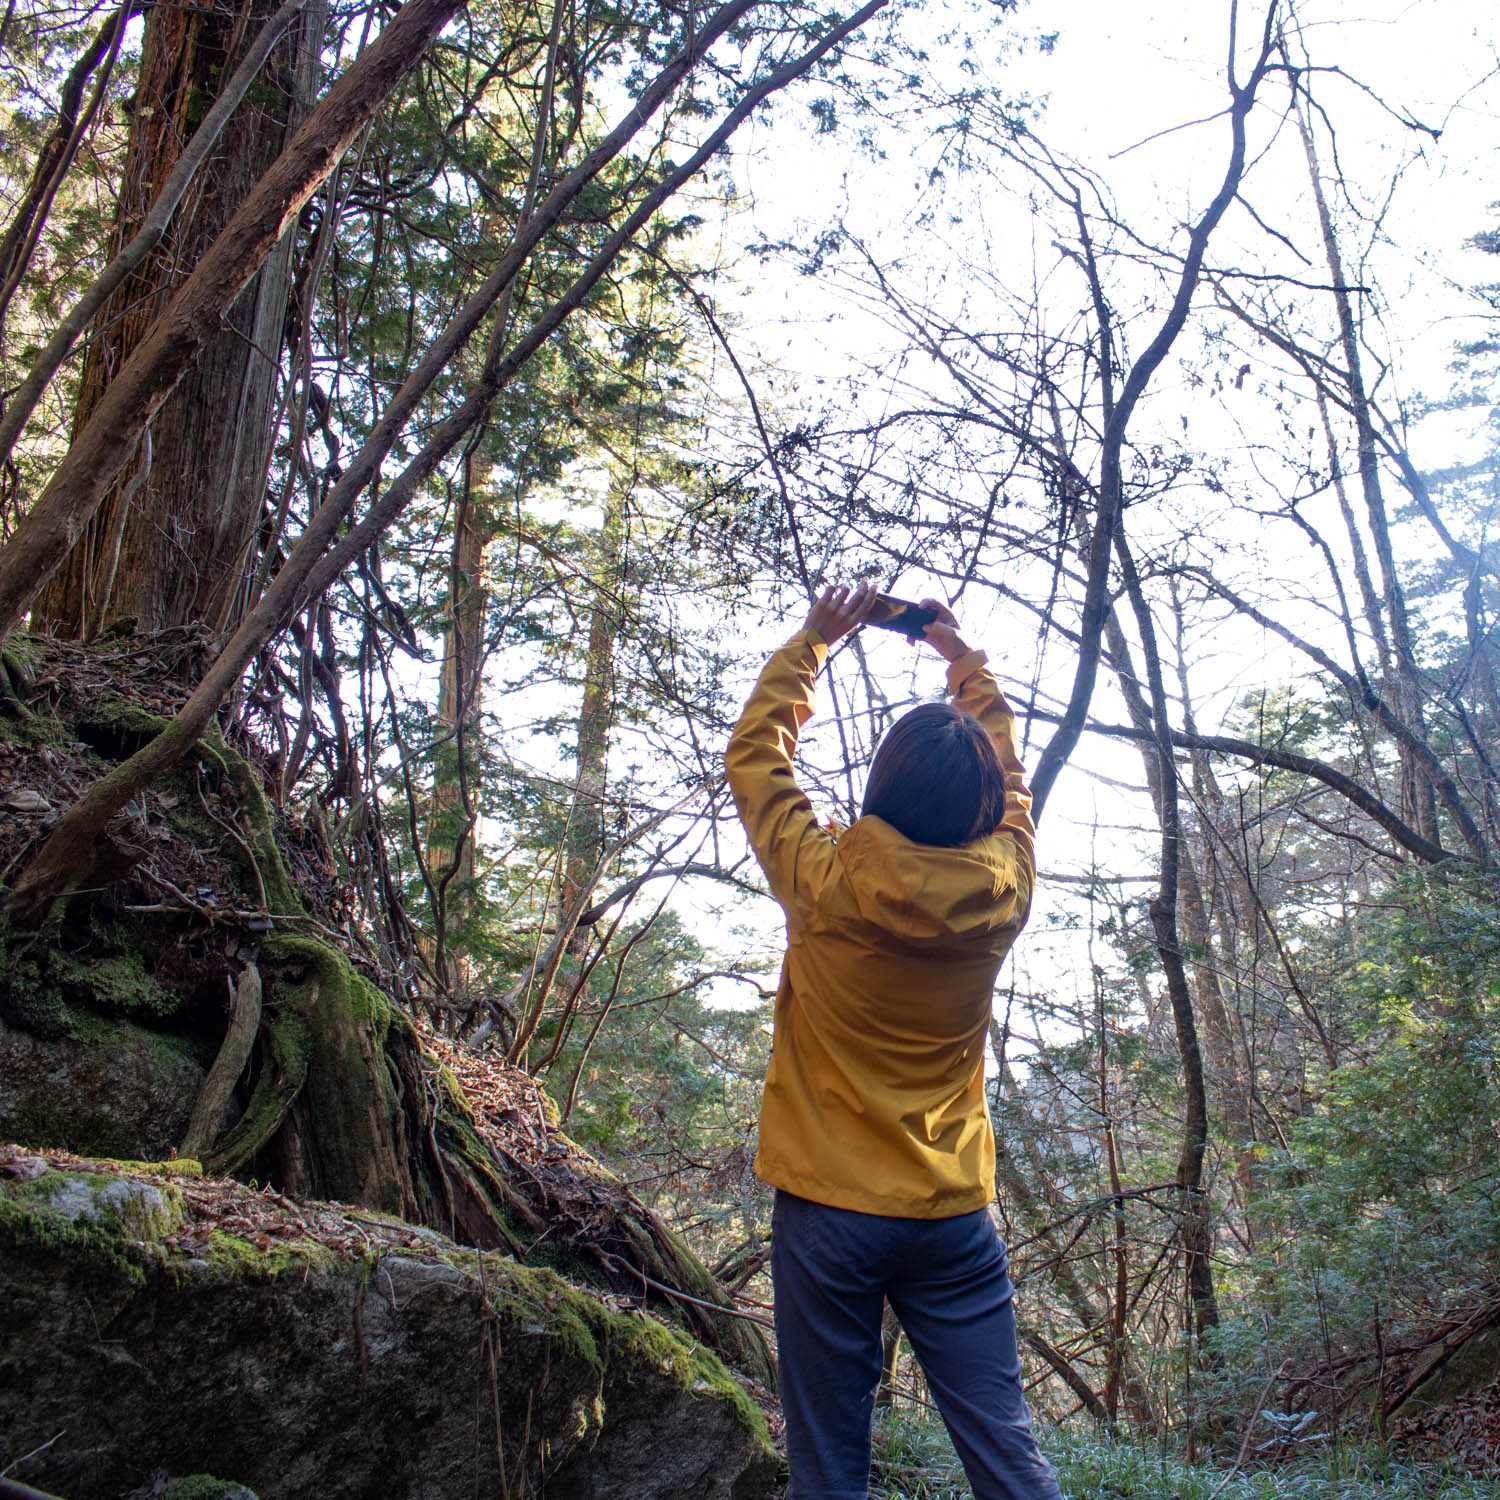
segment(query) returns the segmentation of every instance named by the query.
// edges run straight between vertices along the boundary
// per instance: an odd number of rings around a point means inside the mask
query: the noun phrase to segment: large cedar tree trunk
[[[137,454],[33,607],[33,625],[67,638],[90,638],[114,621],[130,618],[146,631],[201,622],[217,632],[236,618],[257,530],[274,432],[277,369],[289,296],[290,232],[231,309],[220,332],[162,408]],[[232,119],[157,250],[105,307],[85,358],[73,431],[80,431],[112,378],[306,113],[316,90],[325,0],[312,0],[274,52],[262,76]],[[214,96],[274,7],[273,0],[242,0],[231,8],[155,6],[148,9],[111,251],[133,236]]]

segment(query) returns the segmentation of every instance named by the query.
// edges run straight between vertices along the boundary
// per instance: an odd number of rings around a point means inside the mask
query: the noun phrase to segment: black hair
[[[1003,818],[1005,801],[1004,773],[992,739],[976,719],[952,704],[928,704],[909,711],[894,724],[876,751],[865,793],[862,813],[879,817],[915,843],[954,848],[995,830]]]

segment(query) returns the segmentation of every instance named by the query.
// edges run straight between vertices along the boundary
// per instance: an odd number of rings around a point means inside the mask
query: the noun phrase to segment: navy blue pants
[[[873,1407],[881,1372],[882,1301],[888,1298],[922,1367],[977,1500],[1061,1500],[1061,1492],[1034,1439],[1023,1394],[1007,1256],[986,1210],[938,1220],[885,1217],[829,1207],[777,1190],[773,1217],[772,1266],[781,1391],[792,1485],[788,1500],[867,1500]]]

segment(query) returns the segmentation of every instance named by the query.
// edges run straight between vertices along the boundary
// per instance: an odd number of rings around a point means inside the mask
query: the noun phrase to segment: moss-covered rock
[[[124,1021],[109,1021],[87,1014],[80,1016],[74,1034],[48,1037],[0,1022],[0,1139],[70,1149],[84,1154],[134,1158],[165,1158],[181,1141],[206,1065],[201,1052],[185,1040]]]
[[[0,1470],[35,1449],[12,1477],[80,1500],[115,1499],[155,1474],[227,1474],[265,1500],[287,1497],[534,1495],[596,1500],[759,1500],[776,1468],[761,1414],[716,1358],[678,1332],[542,1269],[455,1246],[429,1230],[320,1205],[291,1205],[235,1184],[202,1183],[163,1167],[50,1160],[13,1151],[0,1155]]]
[[[1445,1407],[1460,1398],[1485,1389],[1500,1381],[1500,1323],[1471,1336],[1450,1353],[1444,1344],[1438,1343],[1424,1356],[1421,1367],[1426,1375],[1392,1416],[1396,1420],[1415,1418],[1434,1409]]]
[[[181,1006],[182,996],[166,986],[145,969],[138,953],[128,952],[104,958],[85,960],[62,954],[54,955],[53,972],[65,990],[80,992],[102,1007],[112,1011],[165,1017],[171,1015]]]

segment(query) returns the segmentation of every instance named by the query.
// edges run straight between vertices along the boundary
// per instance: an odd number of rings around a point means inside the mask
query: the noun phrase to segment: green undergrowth
[[[1038,1425],[1040,1443],[1068,1500],[1500,1500],[1500,1480],[1463,1474],[1441,1464],[1396,1460],[1372,1448],[1345,1447],[1271,1465],[1254,1463],[1235,1470],[1229,1461],[1192,1463],[1151,1443],[1107,1436],[1083,1425],[1058,1428]],[[941,1422],[935,1414],[902,1405],[894,1415],[877,1421],[870,1500],[970,1500],[972,1492]]]

